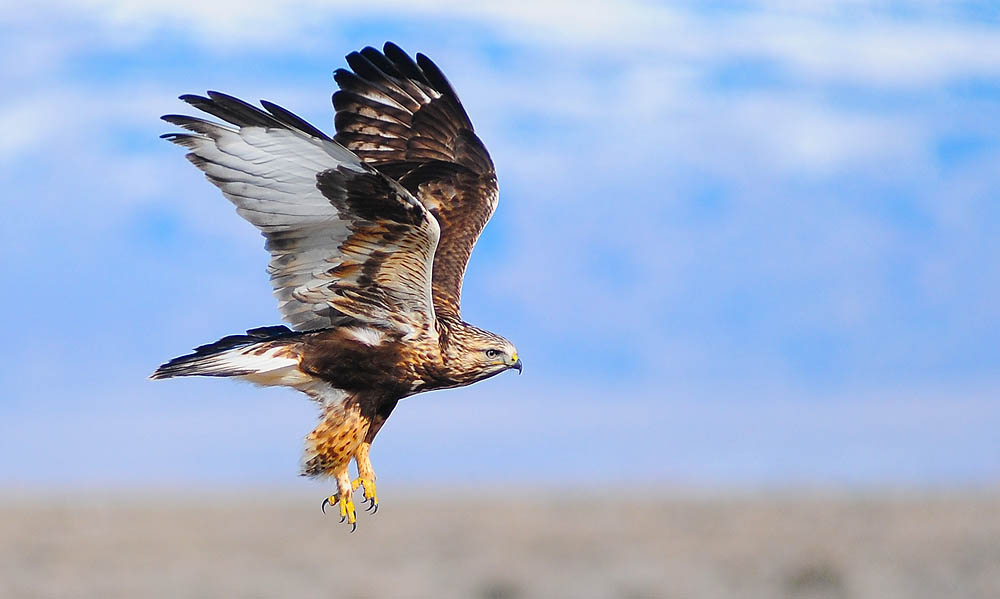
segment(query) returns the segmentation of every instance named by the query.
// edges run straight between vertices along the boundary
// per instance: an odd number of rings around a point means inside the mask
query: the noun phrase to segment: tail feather
[[[248,330],[246,335],[232,335],[196,348],[193,353],[175,358],[160,366],[150,377],[155,380],[183,376],[206,376],[239,377],[261,384],[285,384],[281,379],[292,370],[297,370],[299,360],[294,345],[294,339],[300,335],[283,326],[274,326]]]

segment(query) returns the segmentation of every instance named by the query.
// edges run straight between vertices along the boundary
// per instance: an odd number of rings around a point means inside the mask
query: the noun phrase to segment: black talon
[[[332,504],[330,504],[329,497],[328,497],[326,498],[325,498],[321,506],[322,511],[325,515],[325,508],[328,503],[332,506]]]
[[[353,524],[351,533],[353,533],[355,532],[357,527],[357,523],[355,521]]]
[[[372,512],[373,515],[377,513],[378,509],[378,504],[376,503]]]
[[[346,516],[342,516],[341,521],[340,519],[340,523],[342,523],[346,520]]]

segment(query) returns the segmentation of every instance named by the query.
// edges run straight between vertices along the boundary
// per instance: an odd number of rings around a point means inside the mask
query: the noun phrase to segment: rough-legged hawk
[[[496,207],[498,199],[495,167],[454,90],[436,65],[420,53],[414,60],[394,44],[387,42],[382,52],[370,47],[346,56],[351,70],[335,71],[339,90],[334,95],[336,136],[331,137],[279,106],[262,100],[263,110],[226,94],[186,95],[180,99],[225,123],[190,116],[166,115],[163,119],[187,131],[162,136],[190,150],[186,157],[236,206],[237,213],[261,230],[271,257],[268,268],[281,315],[293,327],[270,326],[223,338],[164,364],[151,377],[155,379],[192,375],[236,377],[262,385],[289,386],[306,393],[322,407],[321,422],[306,438],[303,474],[334,477],[337,489],[322,505],[339,504],[342,519],[357,527],[352,494],[361,485],[370,509],[377,509],[375,477],[369,458],[370,444],[400,399],[423,391],[467,385],[522,365],[514,346],[504,338],[461,321],[459,307],[462,279],[473,246]],[[359,477],[352,481],[348,469],[354,458]]]

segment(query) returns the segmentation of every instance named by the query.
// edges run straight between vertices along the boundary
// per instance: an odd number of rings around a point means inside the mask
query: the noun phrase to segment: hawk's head
[[[510,369],[515,369],[520,373],[522,369],[522,363],[514,346],[510,341],[496,334],[465,324],[466,325],[452,330],[445,356],[449,368],[464,385],[490,377]]]

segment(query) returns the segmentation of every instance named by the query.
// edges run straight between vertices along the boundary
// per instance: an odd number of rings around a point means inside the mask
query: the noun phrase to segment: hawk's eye
[[[488,358],[492,359],[496,358],[500,356],[502,352],[500,350],[494,349],[489,349],[485,351],[485,354]]]

